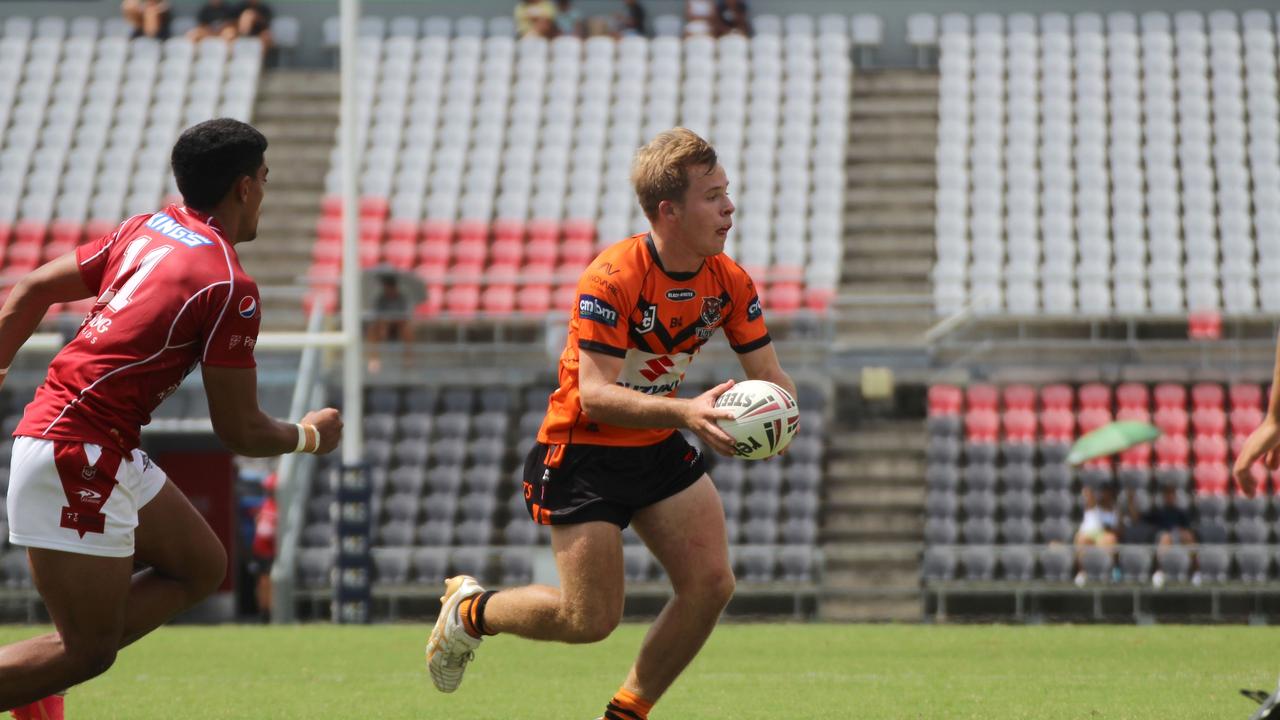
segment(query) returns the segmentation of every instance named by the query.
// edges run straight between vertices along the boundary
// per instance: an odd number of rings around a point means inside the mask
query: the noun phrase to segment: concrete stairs
[[[856,73],[854,77],[846,161],[845,254],[836,318],[836,345],[843,349],[919,347],[923,344],[921,334],[934,322],[929,274],[934,261],[935,163],[938,88],[936,71],[883,70]]]
[[[302,278],[310,266],[316,226],[324,193],[324,183],[339,117],[339,81],[337,72],[275,69],[263,75],[253,116],[254,125],[267,136],[268,183],[257,240],[241,248],[241,259],[247,271],[257,281],[262,295],[264,327],[274,330],[301,329],[306,325],[301,302],[307,286]]]
[[[823,517],[822,543],[825,561],[823,596],[820,601],[819,616],[826,621],[920,621],[922,609],[919,581],[919,559],[922,548],[925,486],[925,436],[921,420],[889,419],[855,426],[840,422],[830,431]]]

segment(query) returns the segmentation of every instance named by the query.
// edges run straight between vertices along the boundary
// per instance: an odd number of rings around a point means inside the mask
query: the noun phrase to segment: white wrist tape
[[[0,368],[0,377],[6,376],[9,371],[9,370],[8,366],[4,368]]]
[[[294,451],[296,453],[311,453],[318,449],[319,441],[318,430],[313,426],[297,423],[296,426],[298,430],[298,444]],[[315,435],[315,442],[313,447],[311,437],[313,432]]]

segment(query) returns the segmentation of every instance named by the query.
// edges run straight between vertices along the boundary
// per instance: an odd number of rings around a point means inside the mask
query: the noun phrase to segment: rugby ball
[[[736,415],[734,419],[721,419],[716,422],[735,440],[737,456],[750,460],[758,460],[774,456],[786,448],[799,429],[799,407],[794,398],[784,389],[768,381],[748,380],[736,384],[718,397],[714,407],[732,410]]]

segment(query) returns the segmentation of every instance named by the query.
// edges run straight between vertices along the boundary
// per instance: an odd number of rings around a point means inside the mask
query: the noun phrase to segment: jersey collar
[[[179,212],[186,216],[204,224],[214,231],[224,242],[228,242],[225,231],[217,220],[210,214],[182,205],[184,206],[173,206]]]
[[[687,281],[692,279],[698,275],[706,261],[704,260],[700,264],[697,270],[686,272],[672,272],[665,269],[651,234],[646,233],[645,240],[648,250],[655,263],[662,272],[670,278],[677,281]]]

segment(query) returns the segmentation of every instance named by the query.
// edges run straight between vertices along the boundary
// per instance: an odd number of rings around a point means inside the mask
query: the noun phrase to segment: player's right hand
[[[1249,497],[1253,497],[1256,491],[1256,485],[1252,470],[1254,463],[1262,458],[1266,467],[1270,470],[1276,470],[1280,465],[1280,424],[1268,416],[1259,427],[1254,430],[1246,440],[1234,465],[1233,474],[1240,489]]]
[[[714,407],[719,396],[734,386],[734,381],[731,379],[686,402],[684,412],[684,426],[695,434],[710,448],[718,454],[731,457],[736,456],[736,447],[732,437],[727,434],[717,423],[717,419],[732,419],[736,416],[733,411]]]
[[[314,454],[326,454],[334,450],[338,445],[341,439],[343,430],[343,423],[339,411],[333,408],[326,408],[321,410],[313,411],[304,416],[300,422],[304,424],[314,425],[319,434],[319,445]]]

